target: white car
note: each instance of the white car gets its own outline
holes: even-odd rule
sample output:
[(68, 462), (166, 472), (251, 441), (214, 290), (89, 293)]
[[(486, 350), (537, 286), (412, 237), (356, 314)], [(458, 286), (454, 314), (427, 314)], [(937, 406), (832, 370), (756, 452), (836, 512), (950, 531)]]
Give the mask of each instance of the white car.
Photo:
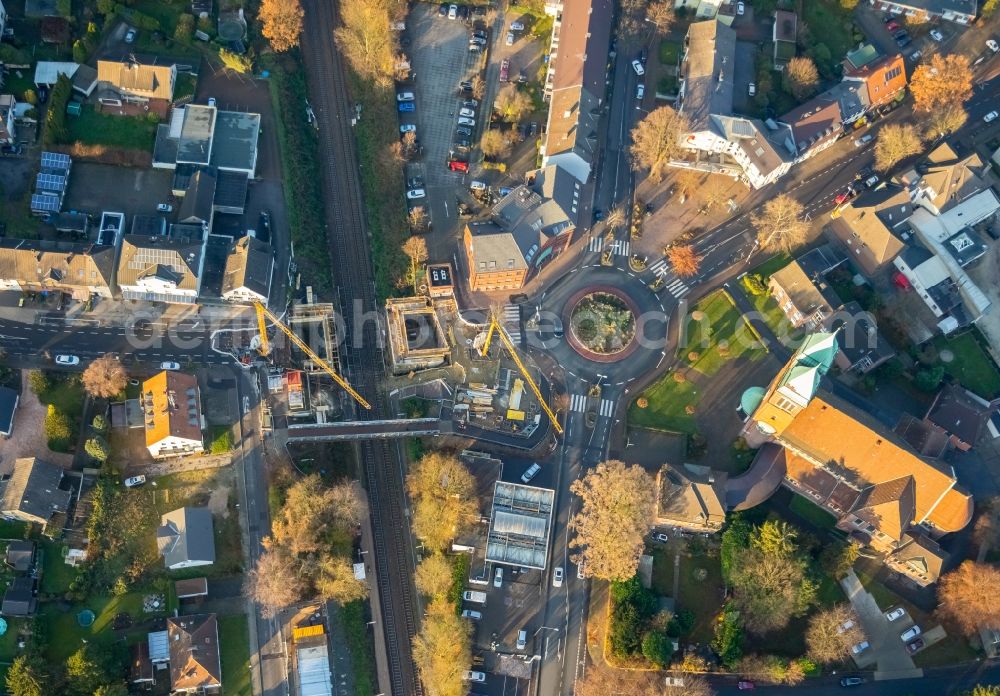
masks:
[(870, 643), (866, 640), (859, 643), (855, 645), (851, 648), (853, 654), (858, 655), (870, 647)]
[(211, 107), (216, 107), (217, 103), (217, 99), (213, 97), (209, 97), (207, 101), (207, 105)]
[(990, 123), (998, 117), (998, 111), (994, 110), (985, 115), (983, 119), (985, 123)]
[(465, 117), (458, 117), (458, 125), (473, 127), (475, 126), (475, 121), (473, 118)]
[(586, 575), (585, 574), (585, 563), (582, 559), (577, 566), (577, 575), (578, 579), (585, 579)]
[(525, 472), (522, 476), (521, 479), (523, 483), (527, 483), (536, 476), (539, 471), (540, 471), (541, 467), (538, 463), (533, 463)]
[(638, 83), (636, 90), (636, 99), (641, 101), (644, 97), (645, 87), (644, 83)]
[(754, 97), (756, 93), (756, 87), (755, 83), (751, 82), (748, 85), (748, 94), (750, 97)]
[(912, 61), (916, 61), (920, 59), (922, 56), (922, 52), (919, 50), (917, 50), (910, 54), (910, 58)]
[(482, 613), (479, 611), (468, 609), (462, 610), (462, 617), (477, 621), (482, 620)]
[(921, 628), (918, 625), (914, 625), (905, 631), (900, 634), (900, 639), (905, 643), (922, 634)]
[(986, 41), (987, 47), (994, 53), (1000, 52), (1000, 45), (994, 39), (990, 39)]
[(458, 8), (456, 4), (451, 4), (448, 8), (447, 18), (453, 20), (457, 18)]
[(512, 46), (515, 40), (515, 36), (513, 32), (507, 32), (505, 39), (505, 46)]
[(929, 33), (932, 39), (938, 42), (942, 41), (944, 37), (943, 36), (940, 31), (935, 29), (931, 29)]
[(518, 21), (513, 21), (510, 25), (510, 29), (514, 31), (523, 31), (525, 27), (523, 23)]
[(655, 536), (656, 541), (663, 543), (668, 543), (669, 539), (668, 535), (664, 533), (656, 533)]
[(637, 59), (634, 59), (631, 64), (635, 73), (639, 76), (643, 76), (645, 72), (644, 68), (641, 62)]
[(163, 203), (157, 205), (157, 212), (169, 213), (173, 211), (172, 205)]
[(160, 367), (161, 370), (169, 370), (173, 371), (182, 369), (179, 363), (170, 361), (161, 362)]
[(891, 622), (896, 620), (900, 618), (906, 614), (904, 607), (898, 607), (885, 613), (886, 619)]
[(55, 359), (56, 364), (60, 365), (69, 366), (77, 366), (80, 362), (80, 357), (73, 355), (62, 354), (64, 355), (57, 355)]
[(873, 136), (869, 133), (854, 140), (854, 148), (860, 148), (867, 144), (873, 140)]
[(414, 101), (415, 97), (413, 92), (404, 91), (397, 93), (397, 102), (401, 102)]
[(475, 191), (485, 191), (487, 187), (485, 183), (477, 180), (472, 180), (469, 185), (470, 190)]
[(736, 3), (737, 15), (742, 17), (745, 13), (745, 6), (744, 2), (740, 1)]
[(475, 113), (474, 109), (462, 107), (459, 112), (460, 116), (470, 118), (475, 118)]
[(499, 588), (502, 586), (503, 576), (503, 568), (498, 566), (495, 570), (493, 584), (495, 588)]
[(399, 126), (399, 130), (401, 134), (403, 134), (410, 132), (416, 133), (417, 128), (415, 124), (403, 124)]
[(556, 567), (553, 572), (553, 587), (559, 588), (563, 585), (564, 572), (562, 567)]
[(485, 673), (480, 671), (467, 670), (462, 672), (462, 679), (467, 681), (471, 681), (480, 683), (485, 682)]
[(408, 199), (413, 200), (424, 198), (426, 194), (425, 190), (421, 188), (413, 189), (407, 191), (406, 196)]
[(130, 488), (138, 487), (143, 485), (146, 481), (146, 477), (143, 475), (138, 475), (126, 479), (124, 482), (125, 487)]

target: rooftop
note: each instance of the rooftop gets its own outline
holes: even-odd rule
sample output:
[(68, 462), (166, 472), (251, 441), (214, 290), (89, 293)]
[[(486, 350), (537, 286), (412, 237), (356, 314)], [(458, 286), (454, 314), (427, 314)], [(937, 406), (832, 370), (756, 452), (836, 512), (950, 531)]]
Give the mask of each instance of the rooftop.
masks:
[(487, 541), (486, 560), (495, 562), (544, 570), (547, 566), (547, 555), (555, 494), (553, 490), (499, 481), (495, 485), (490, 527)]
[(210, 164), (221, 170), (247, 171), (253, 176), (256, 166), (258, 141), (261, 119), (260, 114), (228, 111), (219, 111), (216, 118)]
[(143, 382), (141, 396), (144, 414), (146, 446), (152, 446), (171, 436), (188, 440), (202, 440), (200, 400), (197, 381), (194, 376), (178, 371), (164, 370)]

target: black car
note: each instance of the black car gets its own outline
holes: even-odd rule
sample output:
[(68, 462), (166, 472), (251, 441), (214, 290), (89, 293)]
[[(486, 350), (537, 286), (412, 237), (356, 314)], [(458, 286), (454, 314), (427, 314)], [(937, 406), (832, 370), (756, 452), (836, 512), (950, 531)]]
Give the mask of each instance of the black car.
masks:
[(899, 48), (904, 48), (912, 43), (912, 40), (908, 35), (896, 40), (896, 42)]
[(900, 29), (892, 33), (893, 38), (897, 40), (909, 35), (905, 29)]
[(840, 685), (843, 687), (847, 687), (858, 686), (867, 682), (863, 677), (857, 676), (848, 676), (844, 677), (840, 680)]
[(456, 134), (460, 136), (471, 137), (472, 131), (467, 127), (461, 126), (456, 128)]
[(448, 3), (440, 5), (439, 10), (439, 16), (445, 17), (448, 13)]
[(459, 4), (457, 7), (457, 13), (459, 18), (463, 19), (467, 19), (469, 15), (469, 10), (468, 6)]
[(923, 639), (919, 638), (906, 644), (906, 648), (910, 655), (914, 654), (922, 648), (924, 647), (924, 643)]
[(486, 31), (482, 30), (477, 30), (472, 32), (472, 38), (480, 38), (484, 40), (488, 38)]

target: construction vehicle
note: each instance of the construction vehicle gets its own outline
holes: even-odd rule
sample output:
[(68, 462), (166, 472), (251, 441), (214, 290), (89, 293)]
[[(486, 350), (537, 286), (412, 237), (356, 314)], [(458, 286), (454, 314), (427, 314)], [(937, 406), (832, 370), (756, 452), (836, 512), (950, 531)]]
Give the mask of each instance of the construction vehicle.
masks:
[(498, 335), (530, 388), (558, 434), (562, 434), (563, 430), (556, 415), (549, 406), (543, 397), (539, 388), (520, 359), (513, 343), (503, 326), (499, 323), (496, 312), (491, 314), (490, 324), (485, 338), (479, 353), (485, 358), (488, 354), (491, 341), (494, 334)]
[(270, 345), (267, 335), (266, 320), (269, 320), (288, 337), (290, 341), (306, 354), (306, 356), (316, 364), (365, 409), (371, 409), (371, 405), (342, 377), (324, 360), (319, 356), (289, 328), (282, 322), (260, 302), (255, 301), (254, 304), (257, 316), (260, 342), (259, 353), (266, 358), (270, 352)]

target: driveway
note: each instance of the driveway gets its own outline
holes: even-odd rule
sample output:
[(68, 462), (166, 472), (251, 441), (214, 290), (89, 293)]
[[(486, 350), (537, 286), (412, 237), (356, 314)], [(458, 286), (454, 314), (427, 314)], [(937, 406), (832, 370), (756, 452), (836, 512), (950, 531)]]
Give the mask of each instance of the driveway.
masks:
[(908, 614), (893, 622), (888, 621), (872, 595), (866, 591), (854, 572), (850, 571), (848, 575), (840, 581), (842, 586), (859, 618), (871, 647), (855, 658), (858, 668), (865, 668), (873, 666), (876, 670), (876, 678), (899, 678), (920, 676), (923, 672), (917, 669), (899, 637), (900, 633), (914, 624)]

